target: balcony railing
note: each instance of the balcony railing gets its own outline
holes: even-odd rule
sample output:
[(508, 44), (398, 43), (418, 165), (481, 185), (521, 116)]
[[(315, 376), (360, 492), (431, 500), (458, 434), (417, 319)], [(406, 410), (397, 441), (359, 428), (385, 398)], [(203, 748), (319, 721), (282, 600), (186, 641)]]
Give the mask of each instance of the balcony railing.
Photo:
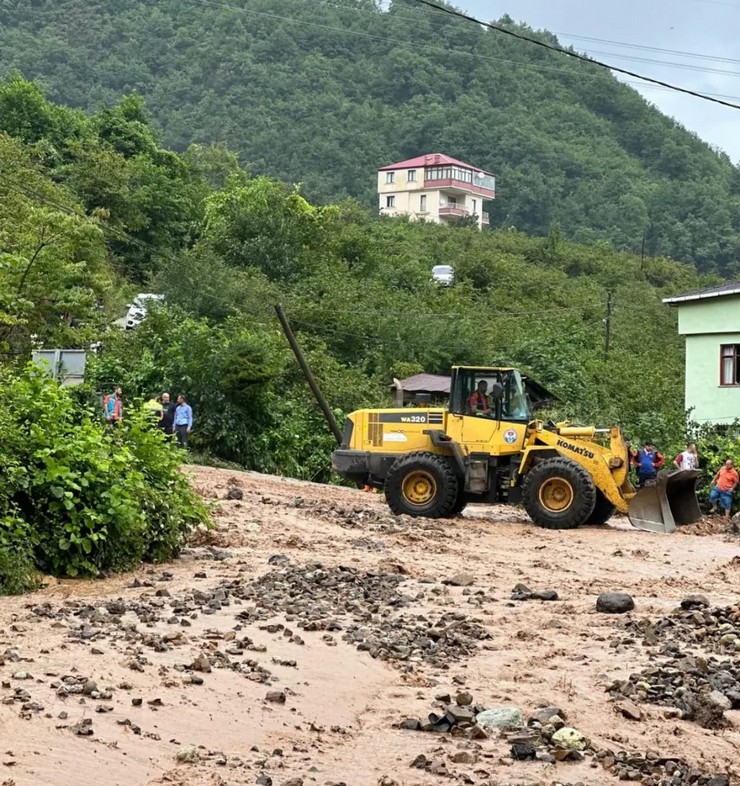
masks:
[(470, 211), (463, 207), (452, 203), (441, 203), (439, 209), (439, 215), (462, 216), (466, 216), (470, 215)]
[[(441, 202), (439, 208), (439, 216), (451, 216), (464, 217), (474, 215), (471, 211), (464, 207), (453, 203), (445, 202)], [(488, 225), (490, 221), (489, 213), (484, 212), (481, 214), (482, 224)]]
[(441, 188), (451, 188), (479, 194), (491, 198), (495, 198), (495, 177), (484, 175), (480, 176), (475, 173), (467, 173), (461, 174), (461, 170), (456, 170), (452, 168), (427, 168), (424, 174), (425, 185)]

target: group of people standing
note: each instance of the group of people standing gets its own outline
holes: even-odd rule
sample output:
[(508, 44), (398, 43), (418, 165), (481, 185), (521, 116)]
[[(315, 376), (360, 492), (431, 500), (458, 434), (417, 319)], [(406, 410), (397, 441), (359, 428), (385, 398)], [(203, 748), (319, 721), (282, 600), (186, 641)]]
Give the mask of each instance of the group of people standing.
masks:
[[(728, 457), (712, 478), (709, 498), (710, 506), (709, 515), (716, 514), (718, 505), (723, 509), (725, 519), (730, 518), (734, 492), (740, 483), (740, 476), (734, 466), (734, 461)], [(656, 450), (655, 446), (650, 440), (646, 440), (641, 448), (636, 451), (629, 450), (632, 463), (636, 469), (638, 481), (640, 488), (652, 485), (656, 482), (658, 472), (665, 464), (664, 456)], [(673, 468), (678, 469), (699, 469), (699, 458), (695, 442), (690, 442), (685, 449), (674, 459)]]
[[(187, 447), (188, 439), (193, 427), (193, 411), (183, 394), (178, 395), (176, 403), (171, 402), (169, 392), (163, 392), (160, 397), (153, 393), (143, 407), (152, 418), (156, 418), (156, 425), (163, 430), (166, 434), (175, 435), (179, 446), (183, 448)], [(120, 423), (123, 419), (122, 389), (118, 386), (112, 394), (107, 395), (104, 400), (104, 416), (107, 423), (112, 424)]]

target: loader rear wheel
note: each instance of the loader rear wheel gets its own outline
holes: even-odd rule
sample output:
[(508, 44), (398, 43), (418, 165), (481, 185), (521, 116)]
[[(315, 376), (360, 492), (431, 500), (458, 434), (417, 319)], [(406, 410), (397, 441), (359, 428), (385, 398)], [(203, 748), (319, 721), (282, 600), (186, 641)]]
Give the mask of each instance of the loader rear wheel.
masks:
[(452, 515), (458, 499), (458, 480), (449, 463), (439, 456), (426, 453), (416, 453), (398, 458), (391, 467), (385, 483), (385, 492), (388, 505), (395, 514), (403, 514), (433, 518), (442, 518)]
[(590, 525), (604, 525), (614, 513), (616, 509), (614, 505), (607, 499), (601, 491), (596, 489), (596, 500), (594, 508), (586, 523)]
[(542, 527), (554, 529), (564, 529), (573, 528), (586, 523), (594, 510), (596, 499), (596, 491), (592, 478), (584, 468), (572, 460), (561, 457), (545, 459), (534, 466), (525, 477), (522, 488), (522, 502), (527, 512), (535, 524)]

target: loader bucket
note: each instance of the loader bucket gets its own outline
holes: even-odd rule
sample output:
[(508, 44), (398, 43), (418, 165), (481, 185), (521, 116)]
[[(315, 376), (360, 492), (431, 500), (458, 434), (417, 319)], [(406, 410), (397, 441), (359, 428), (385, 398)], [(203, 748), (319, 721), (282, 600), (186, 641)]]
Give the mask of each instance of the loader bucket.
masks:
[(643, 488), (631, 499), (628, 512), (629, 521), (637, 529), (663, 533), (674, 533), (677, 525), (694, 523), (702, 518), (696, 494), (696, 483), (701, 473), (697, 470), (676, 470), (659, 472), (655, 485)]

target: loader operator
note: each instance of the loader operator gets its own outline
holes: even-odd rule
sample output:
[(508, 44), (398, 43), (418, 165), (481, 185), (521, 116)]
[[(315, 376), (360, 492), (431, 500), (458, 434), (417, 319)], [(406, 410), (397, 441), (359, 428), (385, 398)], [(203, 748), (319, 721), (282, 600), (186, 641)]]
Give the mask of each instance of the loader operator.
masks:
[(468, 401), (468, 407), (471, 415), (490, 415), (491, 411), (488, 398), (487, 391), (488, 386), (486, 380), (480, 380), (477, 385), (477, 390), (473, 392)]
[(637, 471), (638, 481), (640, 488), (648, 486), (654, 485), (657, 478), (658, 469), (662, 467), (664, 463), (664, 459), (663, 455), (657, 452), (654, 445), (651, 441), (647, 440), (642, 448), (632, 455), (632, 459)]

